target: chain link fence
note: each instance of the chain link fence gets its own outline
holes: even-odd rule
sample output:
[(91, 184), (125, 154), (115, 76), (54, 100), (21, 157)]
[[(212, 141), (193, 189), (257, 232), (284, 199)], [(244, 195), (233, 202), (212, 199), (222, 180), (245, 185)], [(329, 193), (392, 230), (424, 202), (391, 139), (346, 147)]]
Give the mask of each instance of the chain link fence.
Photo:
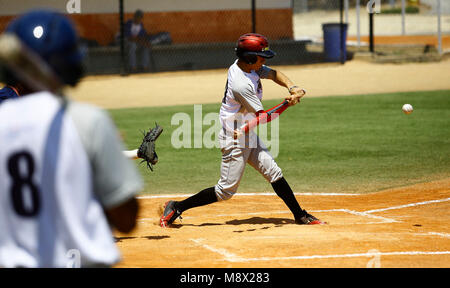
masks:
[[(215, 0), (179, 0), (167, 1), (149, 0), (145, 1), (137, 0), (19, 0), (11, 1), (1, 0), (0, 5), (0, 32), (3, 32), (9, 22), (15, 17), (31, 9), (42, 8), (53, 9), (65, 14), (72, 19), (81, 37), (81, 44), (86, 51), (85, 64), (88, 74), (126, 74), (144, 72), (152, 72), (222, 68), (228, 67), (235, 59), (234, 49), (237, 38), (244, 33), (257, 32), (267, 36), (273, 50), (277, 52), (277, 56), (267, 62), (272, 65), (281, 65), (315, 63), (325, 61), (323, 45), (323, 24), (344, 22), (348, 24), (347, 45), (366, 46), (368, 41), (369, 15), (366, 8), (368, 1), (380, 6), (382, 12), (375, 14), (374, 29), (377, 41), (401, 41), (392, 36), (422, 35), (430, 37), (429, 41), (437, 44), (437, 13), (441, 11), (441, 33), (445, 36), (450, 34), (450, 1), (444, 0), (260, 0), (231, 0), (227, 1)], [(441, 10), (436, 6), (436, 2), (441, 2)], [(350, 53), (346, 59), (352, 58)]]
[(15, 17), (31, 9), (40, 8), (50, 8), (65, 14), (72, 19), (81, 37), (81, 42), (86, 52), (85, 66), (89, 74), (156, 72), (164, 71), (206, 69), (228, 67), (235, 59), (234, 49), (236, 41), (240, 35), (250, 32), (257, 32), (267, 36), (273, 50), (277, 51), (277, 56), (269, 63), (276, 64), (298, 64), (312, 61), (305, 46), (311, 41), (294, 39), (293, 26), (293, 2), (289, 0), (270, 1), (266, 0), (232, 0), (228, 1), (214, 0), (207, 1), (195, 0), (188, 1), (182, 0), (164, 1), (150, 0), (146, 1), (132, 0), (98, 0), (94, 1), (84, 0), (37, 0), (33, 1), (17, 0), (13, 1), (0, 1), (0, 33), (4, 30), (8, 22)]
[[(342, 0), (343, 9), (342, 14), (343, 21), (348, 24), (348, 30), (347, 45), (366, 48), (369, 43), (370, 19), (369, 7), (371, 3), (373, 10), (373, 30), (375, 44), (384, 45), (411, 45), (418, 44), (429, 45), (439, 49), (441, 53), (450, 48), (450, 1), (446, 0)], [(339, 1), (329, 0), (294, 0), (293, 24), (294, 28), (294, 39), (310, 39), (315, 43), (321, 43), (323, 35), (322, 24), (339, 21), (341, 16)]]

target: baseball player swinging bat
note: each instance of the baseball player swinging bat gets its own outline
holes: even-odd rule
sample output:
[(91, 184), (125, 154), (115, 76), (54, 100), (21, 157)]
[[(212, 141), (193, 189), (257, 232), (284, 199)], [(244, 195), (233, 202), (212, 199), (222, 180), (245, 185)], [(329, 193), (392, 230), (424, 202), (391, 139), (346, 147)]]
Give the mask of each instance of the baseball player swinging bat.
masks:
[[(221, 201), (229, 200), (237, 191), (247, 163), (260, 173), (271, 185), (274, 191), (283, 201), (293, 214), (296, 224), (312, 225), (325, 223), (310, 214), (300, 206), (281, 169), (256, 133), (248, 133), (250, 141), (236, 141), (232, 139), (249, 131), (260, 123), (266, 123), (276, 118), (290, 106), (296, 105), (306, 92), (298, 87), (283, 73), (265, 65), (265, 60), (274, 57), (276, 53), (269, 48), (267, 38), (261, 34), (247, 33), (238, 38), (235, 49), (237, 59), (228, 69), (225, 91), (220, 110), (220, 117), (222, 128), (219, 133), (220, 146), (222, 154), (220, 177), (216, 185), (208, 187), (181, 201), (166, 201), (160, 220), (161, 227), (168, 227), (187, 210)], [(263, 95), (261, 79), (270, 79), (282, 87), (287, 88), (290, 94), (282, 103), (268, 110), (264, 110), (261, 100)], [(251, 113), (257, 116), (246, 123), (244, 118)], [(256, 145), (246, 145), (251, 142)]]
[[(247, 133), (252, 129), (260, 124), (268, 123), (269, 122), (275, 119), (280, 115), (288, 108), (290, 103), (288, 100), (284, 100), (283, 102), (267, 110), (262, 113), (259, 113), (257, 116), (240, 128), (235, 130), (233, 135), (235, 139), (239, 138), (243, 133)], [(303, 88), (303, 94), (302, 96), (306, 94), (306, 92)]]

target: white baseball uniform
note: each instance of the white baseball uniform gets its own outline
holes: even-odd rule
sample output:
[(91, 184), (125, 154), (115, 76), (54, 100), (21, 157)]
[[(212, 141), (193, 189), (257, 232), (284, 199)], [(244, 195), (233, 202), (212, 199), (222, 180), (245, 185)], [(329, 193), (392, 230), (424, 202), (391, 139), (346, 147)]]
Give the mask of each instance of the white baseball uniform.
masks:
[(261, 102), (262, 96), (262, 85), (260, 79), (267, 78), (271, 70), (268, 66), (263, 65), (259, 71), (244, 72), (238, 65), (237, 60), (234, 64), (230, 66), (224, 96), (220, 110), (220, 120), (223, 128), (220, 133), (219, 137), (222, 154), (221, 173), (221, 177), (216, 186), (215, 190), (218, 200), (228, 200), (236, 193), (247, 162), (264, 176), (266, 180), (272, 183), (283, 177), (282, 172), (264, 144), (256, 134), (252, 131), (237, 140), (233, 140), (233, 131), (244, 124), (244, 120), (249, 120), (251, 115), (259, 111), (264, 110)]
[(127, 201), (142, 188), (142, 181), (134, 165), (122, 155), (123, 146), (118, 137), (116, 128), (106, 113), (99, 109), (91, 106), (69, 101), (64, 105), (62, 99), (47, 92), (41, 92), (14, 100), (6, 101), (0, 107), (0, 267), (67, 267), (73, 260), (73, 251), (78, 251), (80, 267), (99, 266), (111, 266), (121, 259), (115, 244), (103, 209), (113, 208)]

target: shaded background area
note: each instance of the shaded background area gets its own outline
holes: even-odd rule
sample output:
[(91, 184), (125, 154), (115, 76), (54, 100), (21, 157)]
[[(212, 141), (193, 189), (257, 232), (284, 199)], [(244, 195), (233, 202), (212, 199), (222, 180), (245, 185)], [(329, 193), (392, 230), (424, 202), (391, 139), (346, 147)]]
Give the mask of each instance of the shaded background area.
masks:
[[(87, 52), (86, 67), (89, 74), (127, 74), (128, 51), (126, 43), (121, 43), (121, 25), (131, 19), (136, 10), (142, 10), (144, 14), (142, 23), (149, 36), (150, 52), (150, 67), (142, 72), (158, 72), (165, 71), (206, 69), (227, 67), (235, 59), (234, 50), (235, 42), (240, 35), (253, 31), (266, 35), (270, 41), (271, 47), (279, 53), (272, 64), (292, 64), (313, 63), (318, 61), (315, 56), (316, 52), (308, 53), (306, 45), (312, 42), (308, 39), (295, 39), (293, 21), (294, 1), (288, 0), (273, 1), (269, 0), (194, 1), (175, 0), (171, 1), (105, 0), (90, 1), (84, 0), (71, 0), (63, 1), (41, 0), (34, 1), (19, 0), (0, 3), (0, 31), (4, 30), (8, 22), (16, 16), (33, 8), (51, 8), (68, 15), (75, 23)], [(339, 1), (323, 2), (324, 7), (334, 7)], [(157, 38), (162, 35), (166, 38)]]
[[(130, 70), (127, 41), (121, 35), (123, 24), (132, 19), (135, 11), (139, 9), (143, 11), (143, 25), (148, 34), (149, 50), (142, 52), (149, 54), (150, 66), (137, 72), (152, 72), (222, 68), (228, 67), (235, 58), (233, 50), (236, 40), (240, 35), (252, 31), (266, 35), (270, 41), (272, 49), (278, 52), (277, 56), (271, 61), (271, 65), (286, 65), (320, 63), (328, 61), (324, 54), (323, 24), (344, 22), (348, 24), (347, 48), (344, 44), (341, 48), (349, 50), (345, 60), (351, 60), (355, 52), (367, 50), (369, 29), (369, 15), (366, 0), (231, 0), (227, 1), (213, 0), (206, 1), (196, 0), (149, 1), (131, 0), (32, 0), (0, 1), (0, 32), (4, 30), (8, 22), (21, 13), (36, 8), (51, 8), (68, 15), (74, 22), (81, 36), (87, 55), (85, 62), (88, 74), (128, 74)], [(380, 13), (376, 14), (373, 25), (376, 44), (419, 44), (437, 48), (443, 42), (438, 40), (438, 14), (440, 14), (440, 30), (444, 38), (444, 51), (450, 43), (450, 9), (448, 1), (430, 0), (380, 0)], [(142, 54), (136, 54), (138, 63), (142, 63)], [(426, 38), (407, 38), (424, 34)], [(376, 38), (381, 36), (389, 38)]]

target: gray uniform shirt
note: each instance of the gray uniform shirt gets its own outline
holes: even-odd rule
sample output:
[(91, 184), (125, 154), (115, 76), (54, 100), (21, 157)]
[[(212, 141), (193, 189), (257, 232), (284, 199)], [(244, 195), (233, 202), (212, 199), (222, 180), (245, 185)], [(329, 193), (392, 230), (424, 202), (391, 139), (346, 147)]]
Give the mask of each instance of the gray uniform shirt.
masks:
[(143, 184), (141, 178), (132, 162), (122, 155), (124, 148), (114, 124), (105, 111), (90, 105), (76, 102), (70, 101), (68, 105), (67, 112), (71, 117), (76, 127), (83, 145), (90, 161), (93, 172), (93, 190), (102, 205), (106, 208), (110, 208), (118, 206), (129, 199), (134, 196), (136, 192), (142, 189)]
[(6, 101), (0, 107), (0, 232), (0, 267), (65, 267), (72, 262), (68, 255), (77, 254), (82, 267), (101, 265), (112, 265), (120, 259), (119, 251), (115, 246), (104, 210), (116, 207), (133, 197), (142, 187), (142, 181), (134, 164), (122, 155), (123, 145), (119, 138), (116, 126), (104, 110), (88, 105), (69, 101), (64, 107), (60, 97), (56, 97), (47, 92), (41, 92)]
[[(229, 67), (226, 87), (220, 110), (220, 120), (223, 128), (220, 135), (220, 140), (229, 140), (230, 136), (232, 138), (233, 132), (236, 128), (240, 127), (244, 122), (254, 116), (253, 114), (264, 109), (261, 101), (263, 95), (261, 79), (267, 78), (272, 69), (270, 67), (263, 65), (261, 69), (257, 71), (252, 70), (250, 73), (244, 72), (237, 64), (237, 59), (236, 62)], [(221, 147), (225, 146), (221, 142)]]

